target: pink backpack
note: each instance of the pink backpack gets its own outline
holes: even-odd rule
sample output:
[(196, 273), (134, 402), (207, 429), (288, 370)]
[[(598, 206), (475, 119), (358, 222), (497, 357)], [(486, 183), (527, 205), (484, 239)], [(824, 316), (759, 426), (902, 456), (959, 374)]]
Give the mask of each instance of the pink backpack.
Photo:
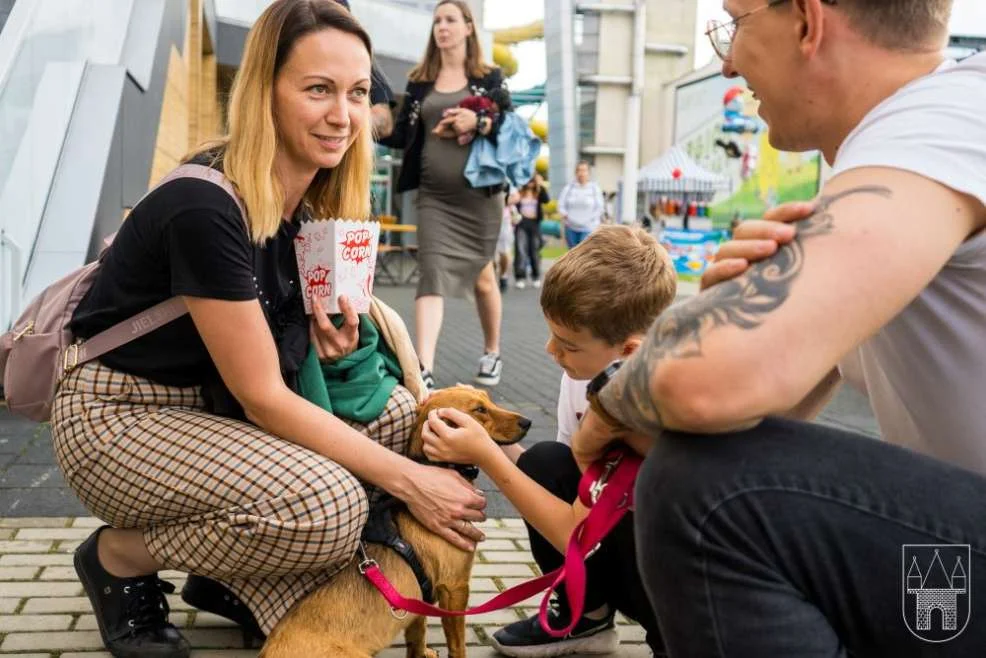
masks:
[[(180, 297), (173, 297), (109, 328), (85, 341), (73, 337), (69, 327), (74, 311), (95, 280), (106, 251), (105, 247), (96, 261), (83, 266), (49, 286), (30, 303), (8, 332), (0, 335), (0, 374), (8, 407), (12, 412), (40, 422), (49, 420), (57, 386), (72, 369), (150, 332), (186, 314), (187, 309)], [(212, 182), (230, 194), (245, 219), (246, 212), (230, 181), (220, 172), (204, 165), (183, 164), (159, 182), (158, 186), (179, 178), (194, 178)], [(106, 242), (107, 248), (112, 239), (111, 235)]]

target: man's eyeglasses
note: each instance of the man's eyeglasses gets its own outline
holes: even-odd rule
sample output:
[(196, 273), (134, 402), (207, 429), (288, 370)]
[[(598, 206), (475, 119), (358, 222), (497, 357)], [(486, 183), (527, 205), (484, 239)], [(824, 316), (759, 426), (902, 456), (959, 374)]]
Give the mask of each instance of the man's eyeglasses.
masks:
[[(740, 21), (745, 19), (764, 10), (775, 7), (789, 0), (771, 0), (764, 5), (740, 15), (733, 20), (725, 23), (715, 20), (709, 20), (706, 33), (709, 38), (713, 48), (721, 60), (728, 60), (733, 41)], [(821, 0), (825, 4), (835, 5), (837, 0)]]

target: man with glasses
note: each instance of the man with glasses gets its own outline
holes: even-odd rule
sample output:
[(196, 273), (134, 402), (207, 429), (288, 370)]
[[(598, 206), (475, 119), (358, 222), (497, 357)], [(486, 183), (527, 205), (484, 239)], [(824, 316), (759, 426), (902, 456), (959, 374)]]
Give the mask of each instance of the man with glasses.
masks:
[[(677, 657), (984, 656), (986, 642), (986, 341), (986, 53), (955, 63), (943, 58), (952, 0), (725, 0), (732, 22), (711, 24), (708, 32), (728, 78), (742, 75), (754, 92), (773, 147), (794, 152), (818, 148), (834, 170), (808, 218), (794, 222), (744, 221), (711, 269), (703, 292), (662, 314), (633, 358), (593, 380), (591, 408), (571, 444), (582, 466), (598, 458), (614, 437), (648, 456), (637, 483), (636, 515), (639, 567), (670, 655)], [(881, 441), (829, 426), (809, 423), (844, 378), (867, 394), (880, 427)]]

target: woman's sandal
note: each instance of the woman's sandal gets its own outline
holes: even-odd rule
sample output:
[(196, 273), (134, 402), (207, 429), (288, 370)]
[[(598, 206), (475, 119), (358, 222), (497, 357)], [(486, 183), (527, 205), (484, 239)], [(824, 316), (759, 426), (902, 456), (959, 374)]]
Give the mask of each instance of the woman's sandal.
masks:
[(266, 638), (254, 616), (246, 605), (241, 602), (238, 597), (222, 584), (207, 577), (189, 574), (181, 593), (181, 599), (191, 606), (203, 611), (218, 615), (234, 622), (240, 626), (243, 634), (244, 648), (253, 649), (254, 639), (259, 639), (262, 643)]

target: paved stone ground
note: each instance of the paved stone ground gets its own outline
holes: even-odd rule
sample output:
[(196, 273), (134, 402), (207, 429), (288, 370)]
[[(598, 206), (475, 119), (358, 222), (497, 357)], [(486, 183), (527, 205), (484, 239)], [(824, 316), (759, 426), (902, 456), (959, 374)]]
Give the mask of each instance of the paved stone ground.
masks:
[[(67, 488), (54, 463), (48, 428), (12, 416), (0, 407), (0, 655), (36, 658), (105, 658), (91, 609), (71, 566), (71, 551), (97, 526)], [(502, 383), (491, 391), (496, 402), (524, 412), (534, 423), (524, 444), (553, 439), (557, 428), (554, 417), (560, 371), (543, 351), (547, 332), (540, 314), (535, 290), (512, 290), (505, 296), (503, 352), (505, 365)], [(489, 520), (483, 526), (489, 539), (481, 547), (472, 582), (472, 604), (537, 573), (524, 530), (511, 505), (497, 493), (489, 491)], [(459, 299), (448, 301), (436, 369), (439, 386), (471, 381), (483, 346), (475, 306)], [(189, 608), (176, 596), (171, 596), (172, 619), (184, 629), (195, 647), (194, 658), (244, 658), (256, 656), (257, 651), (243, 648), (239, 633), (224, 620)], [(845, 387), (820, 417), (822, 422), (875, 435), (876, 427), (865, 400)], [(469, 619), (469, 655), (484, 658), (495, 655), (485, 643), (490, 633), (503, 624), (534, 613), (537, 601), (527, 601), (514, 608)], [(404, 316), (413, 332), (413, 287), (378, 287), (377, 294)], [(632, 658), (648, 656), (641, 627), (621, 621), (618, 629), (623, 642), (617, 655)], [(437, 647), (443, 643), (440, 625), (429, 625), (429, 640)], [(163, 576), (181, 587), (185, 574), (170, 571)], [(381, 653), (384, 658), (404, 656), (403, 649), (395, 647)], [(694, 286), (684, 285), (682, 294), (694, 294)], [(487, 480), (480, 481), (485, 490), (493, 488)]]
[[(104, 651), (91, 608), (73, 569), (71, 551), (100, 524), (97, 519), (84, 517), (20, 517), (0, 519), (0, 654), (28, 658), (109, 658), (110, 654)], [(471, 583), (471, 606), (491, 598), (494, 593), (527, 579), (538, 573), (531, 557), (525, 531), (519, 519), (488, 520), (481, 525), (488, 537), (479, 552)], [(239, 631), (227, 620), (189, 608), (177, 595), (169, 595), (172, 621), (182, 629), (195, 648), (193, 658), (254, 658), (258, 650), (244, 648)], [(502, 625), (535, 613), (539, 600), (535, 597), (509, 609), (469, 618), (467, 632), (470, 657), (491, 658), (497, 654), (486, 645), (487, 638)], [(622, 642), (617, 656), (643, 658), (651, 654), (643, 643), (643, 630), (621, 618), (617, 627)], [(439, 649), (445, 645), (439, 621), (430, 619), (428, 634), (429, 645)], [(402, 640), (378, 655), (382, 658), (404, 658)], [(165, 572), (160, 575), (181, 588), (186, 575), (179, 572)]]

